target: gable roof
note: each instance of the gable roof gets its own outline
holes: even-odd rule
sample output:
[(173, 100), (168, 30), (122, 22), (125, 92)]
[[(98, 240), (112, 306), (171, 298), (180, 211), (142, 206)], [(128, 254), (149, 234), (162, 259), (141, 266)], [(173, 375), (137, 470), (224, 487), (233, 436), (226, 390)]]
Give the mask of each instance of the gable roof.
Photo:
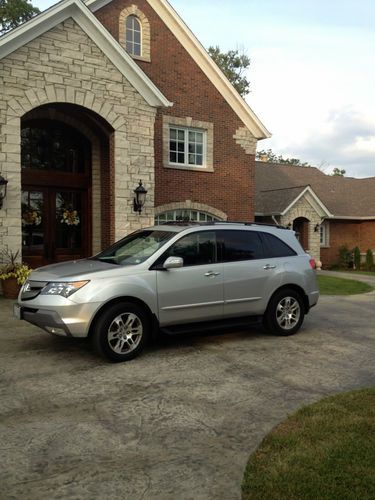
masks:
[(163, 106), (167, 107), (172, 105), (148, 77), (104, 27), (87, 7), (79, 0), (63, 0), (6, 34), (0, 38), (0, 60), (32, 40), (71, 17), (103, 52), (137, 91), (142, 95), (148, 104), (156, 107)]
[[(188, 52), (219, 92), (255, 138), (260, 139), (271, 137), (269, 132), (249, 106), (233, 87), (202, 45), (167, 0), (146, 0), (149, 4)], [(113, 0), (87, 0), (86, 5), (94, 12), (111, 2)]]
[(298, 198), (305, 189), (309, 187), (322, 204), (328, 211), (328, 217), (341, 219), (375, 219), (375, 177), (360, 179), (327, 175), (314, 167), (305, 167), (263, 162), (256, 162), (256, 189), (255, 212), (260, 215), (279, 215), (286, 211), (292, 202)]

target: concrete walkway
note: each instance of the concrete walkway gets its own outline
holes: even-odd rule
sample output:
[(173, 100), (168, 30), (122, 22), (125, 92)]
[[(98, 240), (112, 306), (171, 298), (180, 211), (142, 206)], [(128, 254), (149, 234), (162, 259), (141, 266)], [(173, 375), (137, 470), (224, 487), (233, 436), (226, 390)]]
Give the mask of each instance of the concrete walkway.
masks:
[(136, 500), (224, 500), (239, 499), (242, 476), (249, 455), (272, 428), (300, 406), (343, 391), (375, 385), (375, 292), (351, 297), (323, 297), (306, 319), (303, 329), (296, 336), (283, 338), (270, 336), (256, 329), (217, 335), (175, 338), (151, 347), (138, 359), (119, 365), (109, 364), (96, 357), (85, 341), (53, 337), (25, 323), (11, 319), (11, 301), (0, 300), (0, 499), (5, 500), (103, 499)]
[(318, 271), (318, 274), (323, 275), (330, 276), (347, 279), (351, 279), (364, 282), (367, 283), (375, 288), (375, 275), (372, 276), (368, 275), (345, 272), (331, 271), (321, 270), (323, 271)]

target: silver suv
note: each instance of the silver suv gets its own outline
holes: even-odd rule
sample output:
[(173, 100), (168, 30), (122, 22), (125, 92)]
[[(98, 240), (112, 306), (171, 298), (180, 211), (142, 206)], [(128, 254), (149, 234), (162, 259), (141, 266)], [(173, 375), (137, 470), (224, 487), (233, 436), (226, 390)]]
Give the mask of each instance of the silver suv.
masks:
[(154, 226), (134, 232), (92, 258), (46, 266), (33, 271), (21, 290), (14, 308), (15, 316), (38, 326), (52, 334), (76, 337), (91, 337), (98, 352), (112, 361), (126, 361), (139, 354), (149, 338), (161, 330), (169, 334), (227, 326), (245, 325), (261, 317), (267, 330), (277, 335), (290, 335), (297, 332), (310, 308), (317, 303), (319, 294), (316, 280), (314, 260), (302, 249), (293, 232), (280, 227), (240, 223), (214, 223), (199, 225), (186, 223)]

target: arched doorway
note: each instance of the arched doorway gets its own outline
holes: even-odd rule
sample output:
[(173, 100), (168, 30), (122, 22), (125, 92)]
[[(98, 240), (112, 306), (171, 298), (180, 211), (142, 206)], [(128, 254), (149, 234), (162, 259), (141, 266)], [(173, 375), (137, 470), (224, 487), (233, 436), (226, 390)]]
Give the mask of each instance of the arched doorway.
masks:
[[(108, 152), (109, 130), (107, 136), (100, 126), (100, 117), (95, 120), (91, 113), (79, 106), (55, 104), (38, 108), (28, 113), (22, 118), (21, 125), (22, 238), (22, 259), (34, 268), (45, 264), (86, 257), (92, 253), (92, 185), (93, 137), (100, 137), (102, 161)], [(101, 224), (99, 219), (96, 224)]]
[(293, 229), (296, 233), (297, 238), (298, 238), (301, 245), (304, 250), (309, 250), (309, 221), (308, 219), (303, 217), (298, 217), (300, 218), (296, 218), (293, 222)]

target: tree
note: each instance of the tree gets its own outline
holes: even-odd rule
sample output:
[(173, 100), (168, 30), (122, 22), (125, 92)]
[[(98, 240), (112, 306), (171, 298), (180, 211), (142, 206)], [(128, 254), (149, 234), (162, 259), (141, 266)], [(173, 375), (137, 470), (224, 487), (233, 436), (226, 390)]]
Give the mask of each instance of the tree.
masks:
[(220, 51), (219, 45), (215, 47), (211, 46), (208, 49), (208, 53), (214, 61), (219, 67), (237, 91), (242, 97), (246, 96), (250, 91), (250, 83), (244, 74), (250, 65), (250, 58), (243, 51), (235, 50), (230, 50), (225, 53)]
[(0, 33), (1, 35), (14, 28), (18, 26), (40, 12), (38, 8), (33, 6), (28, 0), (0, 0)]
[(311, 166), (307, 162), (303, 162), (297, 158), (285, 158), (281, 155), (276, 155), (271, 148), (267, 150), (261, 150), (256, 153), (256, 159), (269, 162), (270, 163), (277, 163), (294, 165), (299, 166)]
[(333, 176), (339, 176), (343, 177), (345, 175), (346, 171), (347, 170), (336, 168), (338, 167), (335, 167), (330, 175)]

